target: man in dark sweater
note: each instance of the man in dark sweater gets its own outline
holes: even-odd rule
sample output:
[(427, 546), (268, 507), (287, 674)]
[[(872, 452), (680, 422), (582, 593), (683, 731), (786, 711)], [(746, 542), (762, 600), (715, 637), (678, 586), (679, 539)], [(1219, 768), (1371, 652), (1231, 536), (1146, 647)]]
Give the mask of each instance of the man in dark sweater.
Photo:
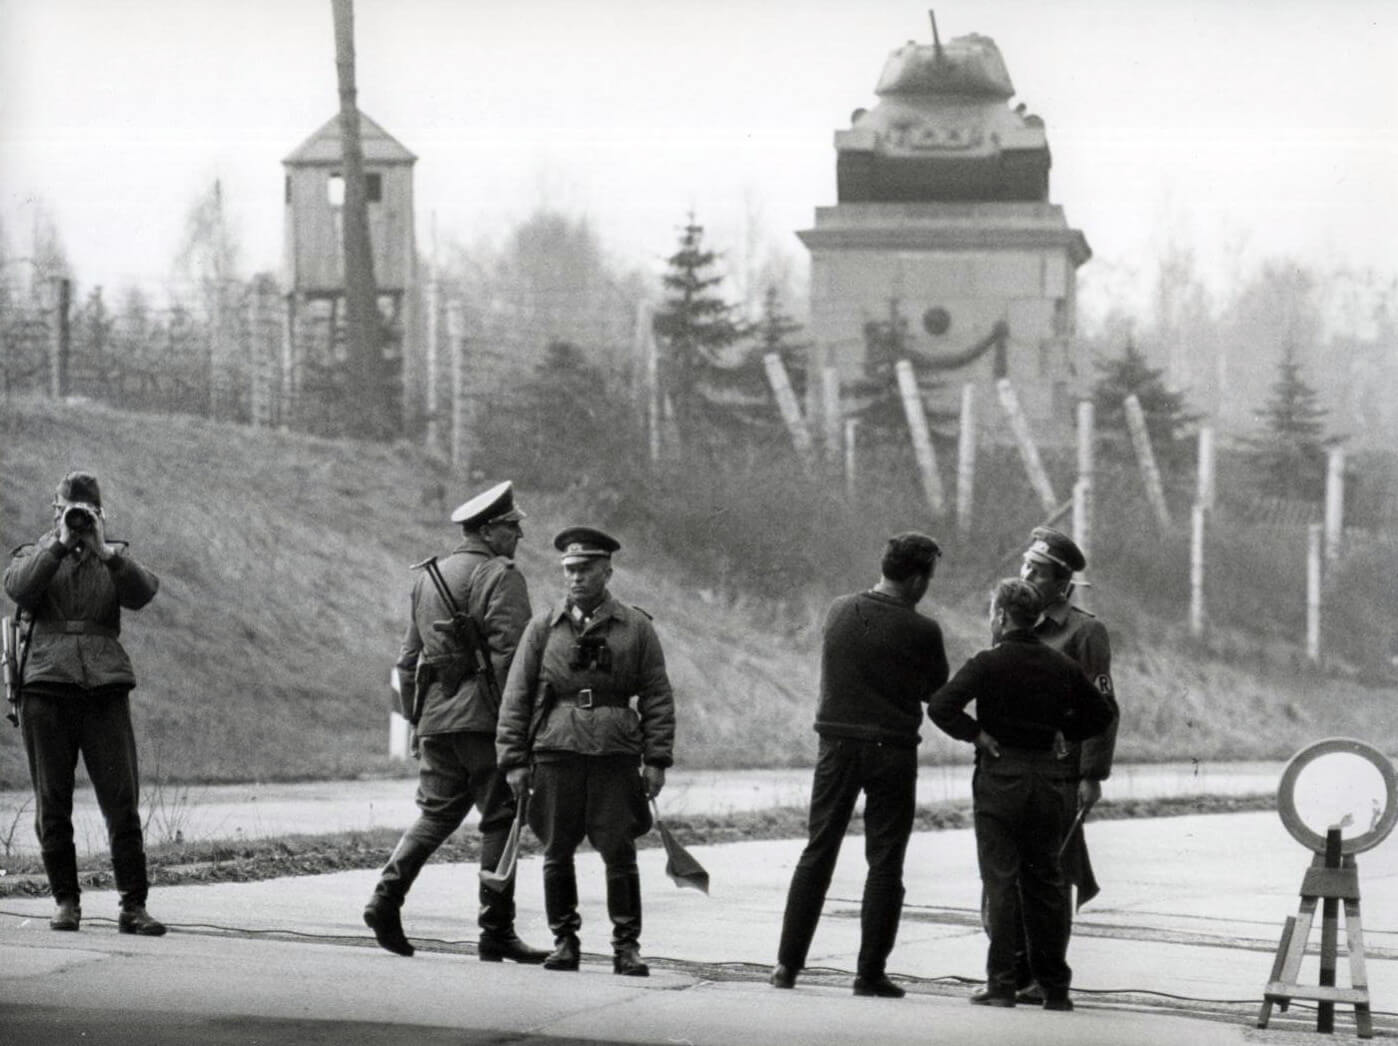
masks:
[(824, 621), (819, 705), (815, 726), (820, 738), (809, 816), (809, 840), (794, 871), (786, 905), (777, 963), (769, 980), (775, 988), (792, 988), (805, 962), (848, 824), (861, 791), (865, 797), (865, 845), (868, 868), (861, 909), (861, 945), (853, 988), (856, 995), (900, 998), (905, 992), (886, 976), (886, 962), (896, 938), (903, 897), (903, 862), (915, 814), (918, 743), (924, 702), (949, 676), (940, 626), (915, 610), (929, 587), (941, 549), (929, 536), (909, 531), (890, 538), (881, 562), (881, 579), (873, 589), (836, 598)]
[[(1070, 912), (1059, 856), (1076, 802), (1077, 767), (1057, 755), (1056, 734), (1073, 743), (1105, 732), (1116, 719), (1115, 701), (1092, 684), (1073, 660), (1048, 646), (1032, 630), (1044, 604), (1039, 591), (1027, 581), (1009, 577), (998, 584), (991, 601), (990, 624), (993, 647), (976, 654), (930, 699), (929, 716), (948, 735), (974, 744), (973, 809), (979, 867), (985, 893), (985, 917), (990, 938), (986, 988), (971, 995), (974, 1004), (1010, 1007), (1016, 1002), (1015, 940), (1022, 906), (1031, 972), (1044, 991), (1044, 1009), (1070, 1010), (1071, 971), (1066, 960)], [(964, 712), (970, 702), (976, 701), (976, 718)]]

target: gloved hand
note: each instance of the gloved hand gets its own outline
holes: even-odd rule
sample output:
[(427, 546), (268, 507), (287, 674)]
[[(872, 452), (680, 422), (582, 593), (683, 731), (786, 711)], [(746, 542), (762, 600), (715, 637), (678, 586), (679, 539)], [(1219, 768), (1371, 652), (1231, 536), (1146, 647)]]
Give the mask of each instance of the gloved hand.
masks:
[(532, 781), (532, 774), (530, 768), (526, 766), (512, 768), (506, 772), (506, 782), (513, 796), (518, 799), (523, 795), (528, 794)]
[(642, 775), (647, 796), (651, 799), (657, 798), (665, 784), (666, 773), (664, 768), (647, 765), (642, 768)]

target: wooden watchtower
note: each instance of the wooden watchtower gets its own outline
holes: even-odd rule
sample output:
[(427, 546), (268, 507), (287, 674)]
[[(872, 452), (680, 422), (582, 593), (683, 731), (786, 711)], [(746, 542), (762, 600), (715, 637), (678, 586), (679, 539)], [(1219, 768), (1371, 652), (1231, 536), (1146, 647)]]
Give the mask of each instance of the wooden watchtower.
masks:
[[(343, 232), (344, 174), (339, 115), (331, 118), (282, 161), (285, 170), (283, 276), (288, 312), (288, 351), (283, 362), (283, 381), (293, 403), (305, 404), (316, 396), (317, 373), (330, 373), (345, 357), (340, 307), (345, 295)], [(417, 284), (413, 173), (417, 157), (367, 115), (359, 113), (374, 278), (385, 326), (384, 351), (385, 375), (401, 390), (406, 335), (412, 330), (411, 313)], [(299, 406), (295, 412), (308, 422), (304, 412)]]

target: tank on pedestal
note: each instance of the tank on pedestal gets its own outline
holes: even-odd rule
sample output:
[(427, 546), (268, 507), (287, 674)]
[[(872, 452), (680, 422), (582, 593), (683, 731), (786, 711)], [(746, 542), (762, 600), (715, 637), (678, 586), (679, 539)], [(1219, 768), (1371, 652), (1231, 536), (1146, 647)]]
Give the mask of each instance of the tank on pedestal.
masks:
[(1042, 119), (1007, 103), (1016, 94), (998, 48), (991, 38), (974, 33), (942, 43), (932, 18), (933, 44), (908, 43), (890, 54), (875, 90), (880, 100), (871, 110), (855, 110), (850, 130), (836, 131), (838, 201), (843, 202), (998, 201), (1047, 201), (1050, 156)]

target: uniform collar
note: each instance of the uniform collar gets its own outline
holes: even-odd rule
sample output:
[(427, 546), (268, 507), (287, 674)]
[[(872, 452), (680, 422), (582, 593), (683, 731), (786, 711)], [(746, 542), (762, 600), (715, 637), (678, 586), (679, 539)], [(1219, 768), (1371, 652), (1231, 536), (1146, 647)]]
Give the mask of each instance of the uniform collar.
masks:
[(493, 557), (497, 556), (479, 536), (473, 534), (464, 535), (461, 543), (453, 550), (451, 554), (472, 553)]
[(1045, 621), (1052, 622), (1055, 626), (1060, 627), (1066, 623), (1071, 611), (1071, 603), (1065, 599), (1049, 605), (1041, 612), (1040, 625)]
[[(592, 613), (588, 620), (591, 625), (601, 620), (614, 616), (618, 605), (609, 592), (604, 593), (603, 599)], [(556, 624), (563, 620), (573, 621), (570, 611), (570, 605), (565, 597), (556, 604), (550, 620), (551, 624)]]

